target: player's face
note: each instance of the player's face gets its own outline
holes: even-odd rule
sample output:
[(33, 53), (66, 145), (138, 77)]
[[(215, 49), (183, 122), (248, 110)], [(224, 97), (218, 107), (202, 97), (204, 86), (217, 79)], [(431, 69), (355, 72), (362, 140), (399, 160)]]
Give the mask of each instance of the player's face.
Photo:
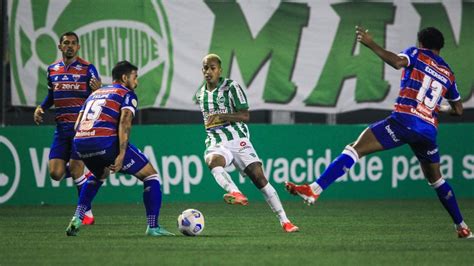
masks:
[(77, 53), (80, 47), (78, 41), (74, 35), (65, 35), (58, 46), (59, 50), (61, 50), (63, 58), (67, 59), (71, 59), (77, 56)]
[(130, 75), (126, 76), (125, 80), (125, 86), (130, 89), (133, 90), (135, 90), (137, 88), (138, 84), (138, 74), (135, 70), (131, 72)]
[(217, 85), (218, 82), (221, 75), (222, 71), (221, 67), (216, 59), (212, 59), (206, 58), (203, 61), (202, 73), (207, 84)]

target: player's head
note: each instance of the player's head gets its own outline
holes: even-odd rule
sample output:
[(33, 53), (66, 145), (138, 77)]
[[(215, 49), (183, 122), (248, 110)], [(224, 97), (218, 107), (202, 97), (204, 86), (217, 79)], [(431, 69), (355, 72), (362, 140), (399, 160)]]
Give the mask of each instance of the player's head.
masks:
[(77, 53), (80, 48), (78, 35), (76, 33), (72, 32), (64, 32), (59, 39), (58, 49), (62, 52), (63, 59), (67, 59), (66, 60), (74, 58), (77, 56)]
[(204, 78), (208, 84), (212, 84), (217, 85), (217, 84), (222, 73), (222, 68), (221, 66), (222, 62), (219, 56), (215, 54), (208, 54), (203, 58), (202, 63), (202, 71)]
[(432, 50), (435, 50), (440, 51), (444, 46), (444, 38), (442, 33), (437, 29), (433, 27), (428, 27), (419, 31), (417, 36), (420, 47)]
[(129, 62), (127, 61), (121, 61), (116, 64), (112, 70), (112, 77), (114, 82), (119, 83), (128, 88), (134, 90), (138, 85), (138, 68)]

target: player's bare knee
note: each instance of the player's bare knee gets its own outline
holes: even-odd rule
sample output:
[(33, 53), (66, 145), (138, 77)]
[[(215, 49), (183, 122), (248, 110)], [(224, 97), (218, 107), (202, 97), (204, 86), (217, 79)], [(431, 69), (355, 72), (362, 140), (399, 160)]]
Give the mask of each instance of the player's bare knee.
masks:
[(225, 165), (225, 159), (224, 159), (221, 157), (211, 156), (206, 158), (206, 163), (209, 169), (212, 169), (219, 166), (224, 167)]
[(59, 181), (63, 178), (64, 174), (63, 172), (57, 171), (50, 171), (50, 176), (53, 180), (58, 181)]

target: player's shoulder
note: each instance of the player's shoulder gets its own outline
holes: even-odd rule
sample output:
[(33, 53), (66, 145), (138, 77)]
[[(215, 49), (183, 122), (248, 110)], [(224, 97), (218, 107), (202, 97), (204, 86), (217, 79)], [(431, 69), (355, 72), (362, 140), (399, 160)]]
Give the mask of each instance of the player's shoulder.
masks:
[(93, 64), (88, 61), (80, 57), (77, 57), (76, 62), (82, 64), (82, 65), (87, 66), (91, 65)]
[(59, 59), (55, 61), (49, 65), (47, 69), (50, 70), (54, 70), (56, 71), (60, 69), (63, 61), (60, 59)]
[(403, 49), (402, 54), (405, 54), (411, 57), (415, 57), (419, 54), (420, 50), (418, 47), (414, 46), (409, 46), (411, 47), (407, 47), (404, 51)]
[(228, 78), (224, 78), (224, 79), (220, 88), (222, 90), (230, 90), (232, 89), (241, 88), (241, 87), (237, 81)]

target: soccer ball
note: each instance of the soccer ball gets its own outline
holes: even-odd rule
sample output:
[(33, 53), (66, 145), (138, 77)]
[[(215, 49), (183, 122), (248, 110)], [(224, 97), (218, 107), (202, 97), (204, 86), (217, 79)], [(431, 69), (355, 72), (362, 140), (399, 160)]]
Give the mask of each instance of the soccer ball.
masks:
[(187, 236), (194, 236), (198, 235), (203, 231), (205, 223), (203, 214), (199, 211), (195, 209), (187, 209), (182, 212), (179, 216), (177, 220), (177, 222), (178, 230), (183, 234)]

